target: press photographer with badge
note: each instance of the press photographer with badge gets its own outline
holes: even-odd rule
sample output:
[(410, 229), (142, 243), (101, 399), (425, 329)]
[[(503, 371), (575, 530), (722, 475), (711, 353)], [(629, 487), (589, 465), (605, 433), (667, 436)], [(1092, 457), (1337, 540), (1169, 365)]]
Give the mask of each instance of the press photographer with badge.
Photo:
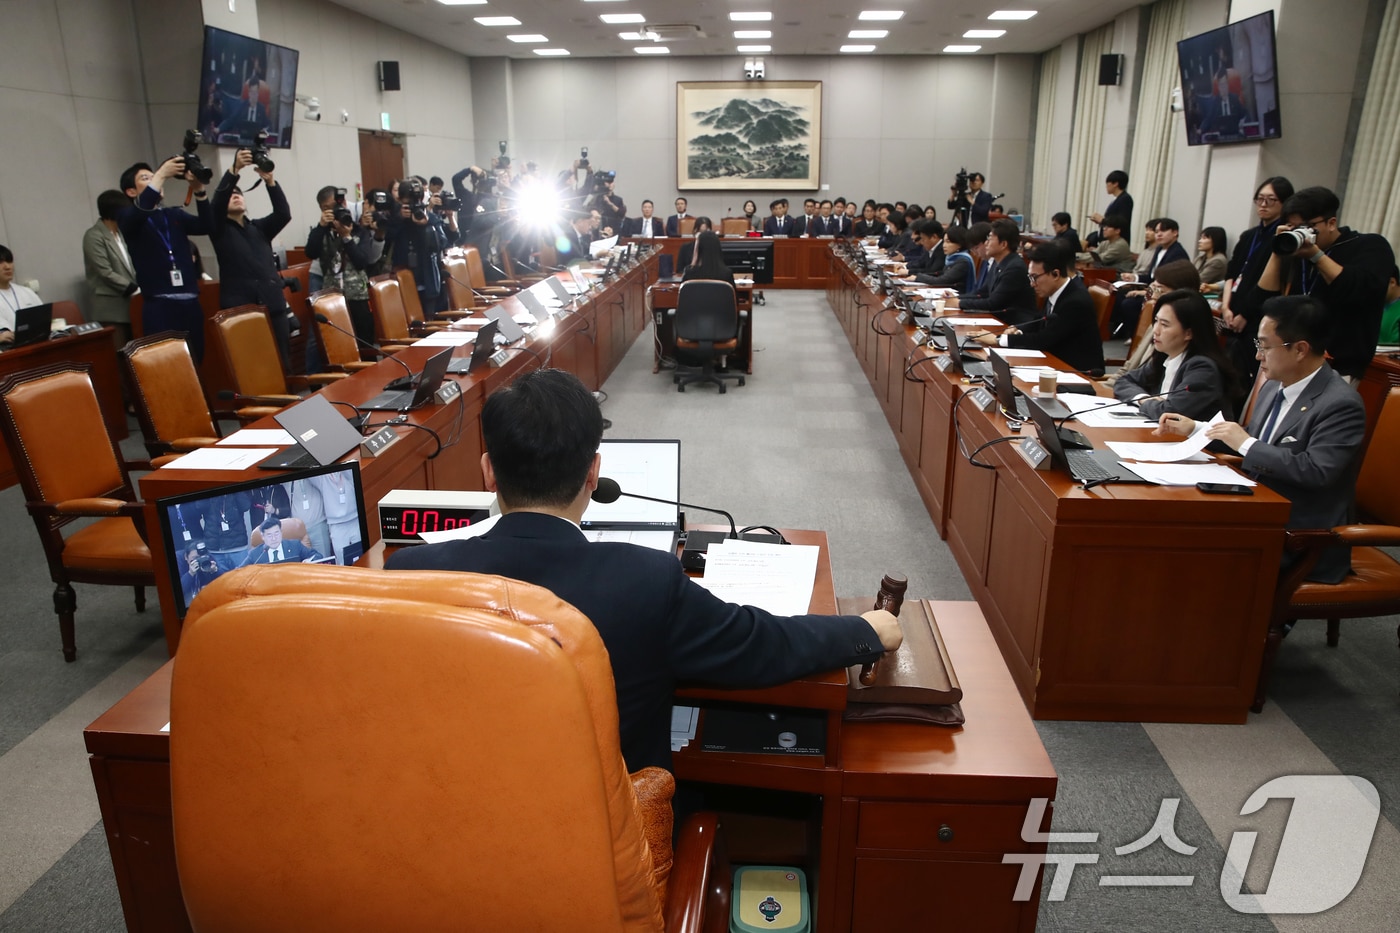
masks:
[[(154, 170), (144, 162), (135, 163), (122, 174), (119, 187), (134, 203), (118, 215), (118, 226), (126, 241), (143, 301), (142, 320), (145, 334), (168, 330), (183, 331), (196, 366), (202, 361), (204, 352), (204, 318), (198, 299), (199, 278), (195, 269), (188, 236), (209, 234), (211, 215), (204, 186), (212, 179), (212, 171), (203, 165), (196, 152), (202, 136), (191, 129), (185, 133), (183, 155), (169, 157)], [(188, 181), (189, 195), (196, 203), (197, 216), (179, 207), (161, 207), (165, 181), (179, 178)]]

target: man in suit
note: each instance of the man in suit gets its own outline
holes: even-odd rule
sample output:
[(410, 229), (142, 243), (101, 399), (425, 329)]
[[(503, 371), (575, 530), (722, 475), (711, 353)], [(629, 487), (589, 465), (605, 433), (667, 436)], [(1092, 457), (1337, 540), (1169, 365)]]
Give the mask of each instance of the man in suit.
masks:
[(846, 212), (847, 202), (838, 202), (833, 204), (831, 220), (832, 235), (838, 237), (851, 237), (853, 229), (853, 222)]
[(1057, 212), (1052, 216), (1051, 223), (1054, 234), (1054, 240), (1066, 250), (1070, 256), (1076, 255), (1081, 249), (1081, 244), (1079, 236), (1072, 226), (1072, 216), (1066, 212)]
[(121, 191), (113, 189), (102, 192), (97, 199), (99, 220), (85, 232), (82, 242), (86, 282), (92, 297), (92, 319), (112, 327), (117, 348), (124, 346), (131, 338), (129, 306), (131, 297), (139, 291), (135, 278), (135, 272), (127, 245), (118, 228), (117, 217), (131, 202)]
[[(1330, 324), (1327, 308), (1313, 296), (1279, 296), (1264, 302), (1257, 341), (1257, 358), (1267, 382), (1259, 390), (1247, 428), (1229, 421), (1209, 426), (1206, 434), (1242, 455), (1244, 472), (1291, 501), (1288, 528), (1329, 528), (1349, 522), (1356, 474), (1366, 426), (1365, 408), (1359, 396), (1325, 360), (1324, 351)], [(1350, 570), (1350, 549), (1336, 546), (1325, 551), (1308, 578), (1321, 583), (1339, 583)], [(1164, 414), (1156, 433), (1190, 435), (1196, 423), (1180, 414)]]
[(826, 236), (835, 236), (839, 227), (839, 223), (833, 215), (833, 203), (829, 200), (823, 200), (818, 207), (818, 211), (807, 226), (806, 235), (811, 237)]
[(245, 561), (245, 565), (319, 561), (324, 559), (320, 553), (303, 545), (300, 541), (284, 540), (280, 520), (274, 517), (269, 517), (259, 526), (262, 534), (263, 543), (251, 549)]
[(635, 237), (650, 238), (660, 236), (664, 230), (661, 221), (653, 216), (655, 206), (651, 200), (643, 200), (641, 207), (641, 216), (626, 222), (623, 235)]
[(1157, 220), (1154, 230), (1155, 244), (1151, 261), (1146, 271), (1142, 273), (1124, 273), (1121, 277), (1122, 281), (1150, 284), (1157, 267), (1166, 263), (1184, 260), (1190, 261), (1190, 257), (1178, 241), (1179, 233), (1179, 224), (1172, 218), (1164, 217)]
[(1103, 212), (1090, 215), (1090, 219), (1096, 224), (1100, 224), (1100, 230), (1089, 234), (1087, 245), (1091, 247), (1104, 239), (1103, 224), (1106, 217), (1117, 216), (1121, 221), (1121, 230), (1125, 232), (1130, 231), (1133, 211), (1133, 200), (1126, 190), (1129, 180), (1127, 173), (1121, 170), (1116, 170), (1109, 173), (1105, 181), (1106, 191), (1114, 199)]
[(770, 203), (771, 216), (764, 220), (762, 232), (765, 236), (794, 236), (794, 220), (787, 215), (789, 204), (788, 199), (780, 198)]
[(602, 415), (591, 393), (571, 373), (536, 369), (488, 397), (481, 418), (486, 451), (481, 460), (486, 488), (498, 494), (502, 515), (493, 528), (476, 538), (403, 549), (385, 561), (388, 569), (454, 570), (502, 575), (546, 587), (582, 612), (597, 628), (608, 651), (615, 679), (622, 749), (629, 772), (647, 766), (669, 767), (670, 698), (678, 680), (737, 687), (758, 687), (874, 659), (901, 643), (897, 619), (879, 610), (859, 616), (775, 616), (760, 609), (723, 602), (687, 577), (673, 554), (624, 543), (590, 543), (577, 526), (599, 481)]
[(1030, 254), (1029, 279), (1036, 295), (1045, 301), (1043, 317), (1018, 327), (1009, 327), (999, 336), (984, 334), (975, 339), (984, 346), (1039, 350), (1056, 356), (1079, 371), (1100, 375), (1104, 372), (1105, 364), (1094, 305), (1082, 280), (1071, 273), (1070, 261), (1058, 244), (1052, 242), (1037, 245)]
[(943, 246), (945, 232), (941, 223), (936, 220), (926, 219), (916, 221), (912, 227), (922, 251), (916, 258), (910, 258), (907, 264), (907, 274), (917, 274), (937, 275), (943, 272), (946, 265), (946, 253)]
[(804, 214), (800, 217), (794, 219), (794, 228), (791, 235), (800, 237), (817, 235), (812, 228), (817, 216), (817, 203), (815, 199), (807, 198), (804, 202)]
[(684, 234), (679, 223), (688, 217), (688, 200), (683, 197), (678, 197), (675, 202), (676, 213), (667, 218), (665, 225), (665, 236), (670, 237), (678, 237)]
[(962, 310), (992, 311), (1011, 323), (1030, 319), (1036, 316), (1036, 294), (1031, 284), (1024, 262), (1018, 254), (1019, 231), (1015, 222), (1004, 217), (990, 224), (991, 232), (986, 236), (984, 254), (993, 264), (991, 271), (982, 276), (982, 282), (971, 295), (959, 296), (958, 305)]
[(558, 265), (567, 265), (588, 260), (589, 256), (590, 229), (593, 223), (591, 212), (576, 211), (570, 219), (569, 225), (564, 228), (561, 242), (556, 243)]

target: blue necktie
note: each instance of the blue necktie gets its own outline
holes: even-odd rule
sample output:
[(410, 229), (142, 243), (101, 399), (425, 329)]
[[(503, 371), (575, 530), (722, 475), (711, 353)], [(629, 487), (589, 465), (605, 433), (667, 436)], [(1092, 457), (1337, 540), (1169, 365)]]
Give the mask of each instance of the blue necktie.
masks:
[(1262, 429), (1258, 436), (1258, 440), (1265, 443), (1269, 442), (1281, 409), (1283, 400), (1283, 393), (1281, 389), (1275, 396), (1269, 410)]

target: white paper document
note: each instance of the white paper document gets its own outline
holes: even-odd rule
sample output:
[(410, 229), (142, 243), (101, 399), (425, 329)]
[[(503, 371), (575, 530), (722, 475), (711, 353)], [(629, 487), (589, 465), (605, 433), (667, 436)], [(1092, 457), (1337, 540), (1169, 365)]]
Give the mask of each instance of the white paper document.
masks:
[(1004, 322), (994, 317), (972, 316), (949, 316), (939, 319), (945, 323), (956, 326), (1004, 326)]
[(1075, 373), (1056, 371), (1052, 366), (1012, 366), (1013, 377), (1029, 383), (1036, 383), (1043, 372), (1056, 372), (1057, 384), (1088, 384), (1089, 380)]
[(1143, 478), (1160, 485), (1177, 486), (1192, 486), (1199, 482), (1233, 484), (1256, 486), (1256, 482), (1242, 475), (1226, 465), (1214, 463), (1138, 463), (1130, 464), (1132, 471)]
[(1181, 462), (1192, 458), (1203, 451), (1211, 440), (1205, 435), (1208, 425), (1223, 421), (1223, 415), (1218, 412), (1209, 422), (1197, 421), (1193, 433), (1188, 437), (1176, 443), (1147, 443), (1112, 441), (1106, 441), (1106, 446), (1122, 459), (1167, 463)]
[(436, 532), (423, 532), (418, 535), (426, 543), (433, 544), (445, 541), (467, 539), (475, 537), (488, 531), (499, 520), (500, 516), (496, 515), (467, 526)]
[(725, 601), (758, 607), (778, 615), (798, 615), (807, 613), (814, 585), (819, 548), (811, 545), (780, 545), (731, 539), (725, 539), (709, 547), (704, 576), (695, 581)]
[(996, 347), (996, 352), (1003, 357), (1009, 359), (1043, 359), (1047, 355), (1042, 351), (1030, 349), (1021, 349)]
[(218, 441), (218, 446), (288, 446), (295, 442), (293, 438), (287, 431), (281, 429), (248, 429), (244, 428)]
[(1106, 428), (1155, 428), (1158, 422), (1144, 417), (1135, 407), (1128, 403), (1095, 396), (1068, 393), (1057, 397), (1060, 402), (1076, 413), (1070, 420), (1087, 427)]
[(590, 542), (617, 542), (634, 544), (674, 554), (676, 547), (676, 533), (672, 531), (625, 529), (586, 529), (584, 533)]
[(618, 239), (617, 235), (589, 243), (589, 251), (590, 257), (596, 257), (605, 254), (617, 244)]
[(276, 452), (276, 448), (263, 447), (251, 448), (227, 447), (208, 447), (198, 449), (164, 465), (159, 469), (192, 470), (217, 470), (240, 471), (251, 467)]
[(432, 333), (417, 341), (411, 345), (415, 346), (442, 347), (462, 346), (474, 342), (476, 333), (466, 332), (441, 331)]

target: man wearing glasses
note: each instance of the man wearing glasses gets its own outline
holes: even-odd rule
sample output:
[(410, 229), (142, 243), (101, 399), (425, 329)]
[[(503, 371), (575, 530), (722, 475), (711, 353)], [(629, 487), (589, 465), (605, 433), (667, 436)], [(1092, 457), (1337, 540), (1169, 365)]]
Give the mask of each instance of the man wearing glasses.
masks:
[[(1333, 368), (1351, 382), (1362, 377), (1375, 354), (1390, 272), (1396, 264), (1393, 250), (1384, 237), (1376, 234), (1363, 234), (1338, 224), (1339, 199), (1333, 192), (1320, 186), (1299, 190), (1283, 204), (1284, 223), (1279, 225), (1274, 250), (1258, 282), (1261, 299), (1284, 292), (1314, 296), (1327, 311), (1330, 330), (1325, 337)], [(1301, 234), (1294, 249), (1293, 238), (1283, 236), (1291, 230)]]
[[(1255, 347), (1260, 366), (1267, 380), (1258, 393), (1247, 428), (1230, 421), (1207, 427), (1206, 434), (1242, 455), (1244, 472), (1291, 501), (1292, 507), (1287, 525), (1291, 528), (1330, 528), (1347, 523), (1353, 496), (1358, 457), (1365, 433), (1366, 416), (1361, 398), (1324, 359), (1330, 313), (1316, 297), (1300, 295), (1273, 298), (1265, 303)], [(1350, 570), (1350, 549), (1335, 546), (1324, 553), (1307, 579), (1323, 583), (1339, 583)], [(1156, 434), (1190, 435), (1196, 422), (1178, 413), (1162, 415)]]

